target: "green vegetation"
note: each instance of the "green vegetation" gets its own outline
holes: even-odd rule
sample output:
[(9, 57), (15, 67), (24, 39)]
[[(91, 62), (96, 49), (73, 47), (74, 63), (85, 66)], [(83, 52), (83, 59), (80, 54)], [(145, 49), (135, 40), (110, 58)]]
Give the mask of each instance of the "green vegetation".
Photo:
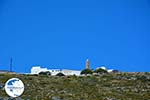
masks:
[(107, 70), (101, 69), (103, 68), (99, 68), (95, 70), (94, 73), (102, 74), (107, 73), (108, 73)]
[(91, 71), (93, 70), (87, 69), (85, 69), (81, 71), (81, 74), (85, 74), (85, 75), (94, 73)]
[[(55, 76), (35, 75), (21, 75), (11, 74), (13, 75), (7, 74), (0, 74), (0, 84), (5, 84), (6, 81), (11, 78), (15, 77), (19, 78), (24, 82), (25, 86), (25, 90), (23, 94), (20, 98), (26, 100), (149, 100), (150, 98), (150, 74), (148, 73), (113, 73), (109, 74), (104, 74), (97, 76), (61, 76), (63, 77)], [(8, 97), (4, 90), (5, 89), (0, 88), (0, 97), (4, 98)]]
[(39, 75), (50, 75), (52, 74), (48, 71), (44, 72), (40, 72)]
[(66, 76), (62, 73), (60, 71), (57, 75), (56, 73), (56, 76)]

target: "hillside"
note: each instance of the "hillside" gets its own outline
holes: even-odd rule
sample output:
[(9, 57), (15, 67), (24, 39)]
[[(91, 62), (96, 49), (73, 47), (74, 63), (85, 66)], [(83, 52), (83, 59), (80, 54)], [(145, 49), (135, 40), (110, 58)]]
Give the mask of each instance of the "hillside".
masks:
[(62, 77), (54, 76), (47, 76), (27, 75), (19, 75), (15, 74), (9, 75), (11, 74), (0, 74), (0, 85), (5, 84), (6, 81), (11, 78), (15, 77), (19, 78), (24, 82), (25, 86), (25, 90), (22, 96), (16, 99), (8, 99), (7, 95), (2, 87), (0, 87), (0, 100), (150, 100), (150, 73), (116, 73), (112, 74), (106, 74), (98, 76), (78, 76), (80, 77), (74, 76), (66, 76)]

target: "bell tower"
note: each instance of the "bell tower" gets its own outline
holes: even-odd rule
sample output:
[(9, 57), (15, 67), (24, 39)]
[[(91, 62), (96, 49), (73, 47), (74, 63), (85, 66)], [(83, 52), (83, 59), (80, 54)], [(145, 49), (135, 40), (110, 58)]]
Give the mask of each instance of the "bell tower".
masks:
[(90, 62), (88, 58), (86, 61), (86, 69), (90, 69)]

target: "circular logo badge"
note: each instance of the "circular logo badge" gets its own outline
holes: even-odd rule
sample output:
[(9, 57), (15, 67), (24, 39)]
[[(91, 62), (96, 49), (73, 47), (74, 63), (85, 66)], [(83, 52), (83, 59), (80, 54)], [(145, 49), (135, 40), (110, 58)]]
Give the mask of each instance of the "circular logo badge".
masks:
[(22, 81), (20, 79), (16, 78), (12, 78), (8, 80), (5, 85), (5, 90), (8, 95), (12, 97), (19, 97), (21, 94), (22, 96), (22, 94), (24, 91), (24, 85)]

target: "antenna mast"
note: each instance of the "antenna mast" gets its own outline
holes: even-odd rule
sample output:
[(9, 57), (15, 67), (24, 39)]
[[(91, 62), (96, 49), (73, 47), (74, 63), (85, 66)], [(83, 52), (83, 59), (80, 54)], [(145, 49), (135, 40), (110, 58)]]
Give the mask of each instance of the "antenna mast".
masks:
[(11, 57), (10, 59), (10, 72), (12, 72), (12, 63), (13, 59)]

